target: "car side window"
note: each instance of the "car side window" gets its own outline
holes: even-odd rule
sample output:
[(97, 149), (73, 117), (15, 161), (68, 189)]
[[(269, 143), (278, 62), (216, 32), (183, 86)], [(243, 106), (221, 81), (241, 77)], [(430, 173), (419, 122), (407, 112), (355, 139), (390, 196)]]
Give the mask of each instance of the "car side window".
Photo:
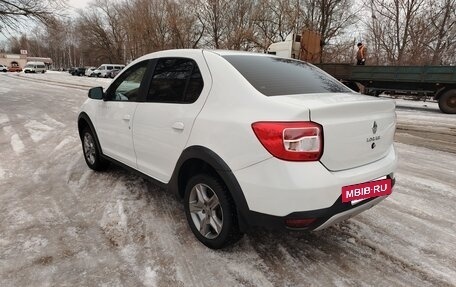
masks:
[(203, 79), (197, 64), (194, 60), (185, 58), (160, 58), (157, 62), (150, 86), (147, 99), (150, 102), (177, 103), (192, 103), (197, 100), (204, 86)]
[(139, 92), (142, 80), (146, 72), (149, 61), (148, 60), (139, 63), (130, 68), (121, 75), (113, 84), (110, 88), (108, 92), (108, 99), (112, 101), (139, 101)]

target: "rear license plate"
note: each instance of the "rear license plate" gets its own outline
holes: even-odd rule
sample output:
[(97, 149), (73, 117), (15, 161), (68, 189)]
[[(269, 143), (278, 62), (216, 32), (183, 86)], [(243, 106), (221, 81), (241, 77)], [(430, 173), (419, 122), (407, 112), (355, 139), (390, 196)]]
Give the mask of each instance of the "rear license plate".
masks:
[(347, 202), (351, 202), (355, 204), (362, 200), (374, 197), (389, 195), (392, 193), (392, 183), (391, 179), (384, 179), (380, 180), (342, 187), (342, 201), (343, 203)]

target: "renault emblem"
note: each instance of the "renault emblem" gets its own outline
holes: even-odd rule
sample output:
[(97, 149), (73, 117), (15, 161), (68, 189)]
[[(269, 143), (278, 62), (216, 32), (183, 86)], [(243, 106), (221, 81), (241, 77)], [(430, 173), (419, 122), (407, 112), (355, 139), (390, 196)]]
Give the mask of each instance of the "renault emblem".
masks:
[(377, 125), (376, 121), (374, 121), (374, 123), (372, 129), (373, 134), (376, 134), (378, 126)]

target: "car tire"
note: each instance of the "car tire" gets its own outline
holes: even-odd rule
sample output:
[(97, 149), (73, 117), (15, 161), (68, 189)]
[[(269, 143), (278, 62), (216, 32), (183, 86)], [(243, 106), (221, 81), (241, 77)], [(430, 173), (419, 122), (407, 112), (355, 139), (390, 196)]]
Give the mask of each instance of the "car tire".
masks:
[(84, 158), (88, 166), (92, 169), (96, 171), (101, 171), (106, 169), (109, 163), (101, 157), (101, 154), (97, 140), (94, 134), (90, 128), (86, 127), (83, 131), (81, 135), (81, 139), (82, 143)]
[(218, 178), (208, 174), (200, 174), (191, 178), (186, 185), (184, 200), (184, 207), (188, 223), (193, 233), (198, 240), (209, 248), (218, 249), (231, 245), (241, 239), (242, 235), (239, 229), (235, 205), (225, 184)]

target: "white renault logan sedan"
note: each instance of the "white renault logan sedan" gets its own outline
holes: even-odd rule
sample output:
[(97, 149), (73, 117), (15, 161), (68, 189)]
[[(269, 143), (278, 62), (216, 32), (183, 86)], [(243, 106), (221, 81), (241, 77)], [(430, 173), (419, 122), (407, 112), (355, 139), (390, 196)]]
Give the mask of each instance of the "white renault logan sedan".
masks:
[(237, 241), (250, 227), (258, 226), (276, 229), (318, 230), (357, 214), (377, 204), (391, 194), (397, 158), (393, 145), (396, 119), (394, 102), (355, 93), (321, 70), (305, 62), (262, 54), (227, 51), (189, 50), (171, 50), (149, 54), (134, 61), (117, 76), (106, 91), (99, 87), (90, 90), (88, 100), (82, 105), (78, 120), (78, 127), (87, 166), (95, 170), (103, 170), (110, 161), (133, 170), (175, 193), (183, 199), (187, 221), (197, 239), (210, 248), (221, 248)]

